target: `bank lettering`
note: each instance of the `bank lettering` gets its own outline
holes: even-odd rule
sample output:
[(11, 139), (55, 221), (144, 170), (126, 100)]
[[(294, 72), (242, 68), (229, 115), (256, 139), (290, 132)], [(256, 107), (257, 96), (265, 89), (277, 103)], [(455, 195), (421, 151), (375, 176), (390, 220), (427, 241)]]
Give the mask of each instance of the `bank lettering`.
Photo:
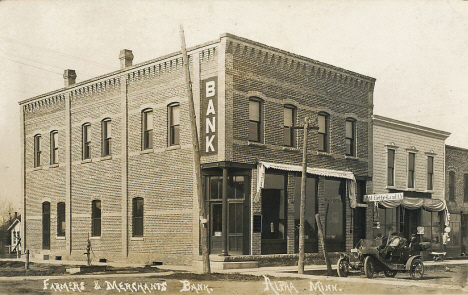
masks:
[(217, 89), (217, 77), (213, 77), (202, 81), (202, 108), (201, 112), (202, 116), (202, 120), (201, 124), (202, 128), (202, 139), (204, 136), (205, 140), (201, 142), (204, 142), (204, 146), (202, 150), (205, 154), (213, 154), (217, 153), (218, 144), (217, 139), (217, 106), (218, 102)]

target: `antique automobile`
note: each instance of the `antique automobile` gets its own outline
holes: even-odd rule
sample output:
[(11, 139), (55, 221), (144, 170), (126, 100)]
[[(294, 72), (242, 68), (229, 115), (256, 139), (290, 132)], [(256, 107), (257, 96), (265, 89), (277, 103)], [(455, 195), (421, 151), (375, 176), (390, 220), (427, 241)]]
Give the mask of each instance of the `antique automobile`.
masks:
[(354, 249), (351, 249), (351, 254), (341, 254), (337, 264), (337, 272), (340, 277), (347, 277), (351, 269), (356, 270), (364, 271), (367, 278), (373, 278), (375, 273), (384, 272), (385, 276), (390, 277), (395, 277), (398, 272), (408, 272), (413, 279), (422, 279), (424, 272), (424, 265), (420, 255), (421, 246), (417, 243), (415, 237), (408, 242), (400, 236), (389, 238), (388, 244), (386, 240), (378, 239), (372, 240), (366, 239), (360, 240)]

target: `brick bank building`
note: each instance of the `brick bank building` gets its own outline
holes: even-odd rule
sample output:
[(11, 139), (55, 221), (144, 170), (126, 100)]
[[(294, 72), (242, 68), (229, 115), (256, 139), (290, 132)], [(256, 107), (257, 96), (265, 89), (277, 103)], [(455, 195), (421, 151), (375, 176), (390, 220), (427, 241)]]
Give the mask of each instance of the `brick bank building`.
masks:
[[(324, 226), (326, 242), (331, 252), (346, 251), (373, 229), (362, 200), (366, 191), (371, 191), (373, 90), (375, 79), (229, 34), (224, 34), (217, 40), (188, 49), (201, 146), (202, 174), (208, 219), (210, 254), (238, 255), (294, 254), (298, 252), (298, 237), (303, 131), (290, 128), (302, 124), (307, 115), (318, 129), (309, 131), (305, 237), (306, 252), (317, 253), (320, 249), (314, 215), (319, 212)], [(65, 87), (21, 102), (22, 131), (24, 216), (23, 244), (37, 259), (57, 259), (84, 260), (88, 236), (96, 258), (118, 261), (154, 262), (189, 264), (199, 259), (199, 208), (196, 196), (188, 102), (180, 52), (135, 65), (131, 51), (123, 50), (120, 55), (121, 70), (75, 84), (76, 74), (71, 70), (64, 71)], [(223, 232), (223, 197), (227, 199), (225, 225)], [(227, 240), (225, 250), (222, 245), (223, 238)]]

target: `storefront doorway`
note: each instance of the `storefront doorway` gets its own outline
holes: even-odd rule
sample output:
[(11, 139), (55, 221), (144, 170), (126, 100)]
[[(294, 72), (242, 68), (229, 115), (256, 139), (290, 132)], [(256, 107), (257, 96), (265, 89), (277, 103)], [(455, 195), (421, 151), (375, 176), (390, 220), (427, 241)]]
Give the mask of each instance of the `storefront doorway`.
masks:
[(325, 187), (325, 219), (324, 234), (328, 252), (344, 252), (346, 247), (345, 238), (345, 199), (346, 187), (345, 180), (333, 179), (325, 179), (324, 185)]
[[(227, 237), (227, 249), (229, 255), (241, 255), (249, 254), (249, 232), (250, 224), (249, 220), (250, 184), (250, 177), (247, 175), (234, 175), (242, 172), (231, 172), (228, 178)], [(222, 228), (222, 208), (222, 191), (223, 176), (219, 175), (205, 175), (205, 191), (207, 202), (207, 209), (209, 213), (209, 224), (210, 254), (220, 254), (222, 250), (222, 243), (223, 239)]]
[[(305, 253), (318, 253), (318, 237), (315, 216), (318, 212), (317, 183), (318, 185), (317, 178), (309, 175), (307, 176), (306, 187), (305, 212), (304, 225), (304, 249)], [(295, 229), (295, 253), (299, 253), (299, 238), (300, 216), (301, 194), (301, 186), (302, 178), (300, 174), (295, 177), (294, 211)]]
[(264, 188), (261, 193), (262, 201), (262, 229), (261, 250), (261, 254), (287, 254), (286, 229), (286, 195), (285, 191), (287, 175), (283, 174), (267, 173), (265, 175), (265, 183)]

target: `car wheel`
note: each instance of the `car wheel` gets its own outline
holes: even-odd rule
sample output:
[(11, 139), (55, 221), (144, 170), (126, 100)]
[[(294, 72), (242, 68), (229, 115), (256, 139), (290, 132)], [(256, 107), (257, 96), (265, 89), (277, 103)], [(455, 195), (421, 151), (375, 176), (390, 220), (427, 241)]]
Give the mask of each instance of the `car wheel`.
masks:
[(345, 259), (341, 258), (338, 260), (337, 267), (337, 272), (339, 277), (347, 277), (349, 273), (349, 266), (350, 268), (349, 262)]
[(395, 277), (397, 273), (397, 271), (391, 270), (385, 270), (384, 273), (386, 277)]
[(410, 274), (413, 279), (420, 279), (423, 277), (424, 273), (424, 267), (423, 263), (421, 259), (414, 259), (411, 264), (410, 270)]
[(375, 272), (375, 266), (373, 257), (369, 256), (368, 255), (365, 259), (364, 264), (364, 269), (366, 277), (370, 279), (374, 277), (373, 276)]

